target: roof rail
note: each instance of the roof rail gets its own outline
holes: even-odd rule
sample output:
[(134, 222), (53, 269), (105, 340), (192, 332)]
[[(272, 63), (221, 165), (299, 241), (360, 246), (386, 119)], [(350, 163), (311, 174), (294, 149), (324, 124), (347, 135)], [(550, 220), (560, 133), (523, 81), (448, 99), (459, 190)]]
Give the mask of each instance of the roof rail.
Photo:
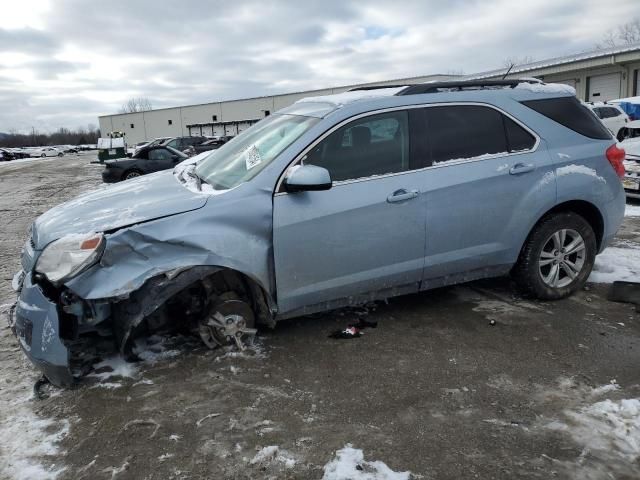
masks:
[(450, 81), (427, 83), (410, 85), (405, 89), (395, 94), (401, 96), (417, 94), (433, 93), (437, 93), (443, 90), (453, 90), (462, 91), (467, 89), (471, 90), (487, 88), (505, 87), (514, 88), (521, 83), (541, 83), (530, 79), (510, 79), (506, 80), (472, 80)]

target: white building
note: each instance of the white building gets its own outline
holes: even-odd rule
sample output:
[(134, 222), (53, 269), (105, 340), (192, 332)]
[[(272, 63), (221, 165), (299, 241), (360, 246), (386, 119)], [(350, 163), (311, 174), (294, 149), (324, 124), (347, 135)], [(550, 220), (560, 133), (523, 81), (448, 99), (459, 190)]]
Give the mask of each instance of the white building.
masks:
[[(152, 110), (145, 112), (99, 116), (100, 132), (123, 131), (129, 144), (166, 136), (211, 135), (235, 135), (260, 119), (305, 97), (339, 93), (358, 86), (394, 84), (399, 85), (451, 79), (452, 76), (438, 74), (392, 80), (293, 93)], [(508, 73), (507, 78), (530, 77), (540, 78), (546, 82), (566, 83), (576, 88), (578, 98), (588, 101), (604, 101), (622, 97), (640, 95), (640, 44), (583, 53), (540, 61), (515, 67)], [(504, 68), (463, 77), (467, 79), (491, 79), (502, 78), (508, 71)]]

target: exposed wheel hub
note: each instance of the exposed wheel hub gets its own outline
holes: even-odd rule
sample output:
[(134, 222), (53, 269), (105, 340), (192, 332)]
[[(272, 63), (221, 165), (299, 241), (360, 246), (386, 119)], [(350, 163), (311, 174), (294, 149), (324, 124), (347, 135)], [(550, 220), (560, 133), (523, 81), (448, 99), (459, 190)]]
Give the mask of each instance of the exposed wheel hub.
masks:
[(211, 310), (209, 316), (201, 321), (199, 327), (199, 333), (204, 343), (210, 348), (217, 348), (218, 346), (231, 345), (235, 343), (239, 350), (244, 350), (247, 345), (251, 344), (257, 331), (254, 327), (255, 323), (254, 315), (250, 305), (243, 301), (242, 300), (224, 300), (216, 304)]

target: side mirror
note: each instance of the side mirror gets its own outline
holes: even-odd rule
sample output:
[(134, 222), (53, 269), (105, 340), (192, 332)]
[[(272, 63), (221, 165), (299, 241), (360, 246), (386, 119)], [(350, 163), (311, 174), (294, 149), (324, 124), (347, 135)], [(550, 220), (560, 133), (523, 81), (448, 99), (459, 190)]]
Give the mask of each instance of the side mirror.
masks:
[(316, 191), (327, 190), (331, 188), (332, 182), (328, 170), (324, 168), (313, 165), (298, 165), (290, 171), (284, 182), (286, 190), (289, 192)]

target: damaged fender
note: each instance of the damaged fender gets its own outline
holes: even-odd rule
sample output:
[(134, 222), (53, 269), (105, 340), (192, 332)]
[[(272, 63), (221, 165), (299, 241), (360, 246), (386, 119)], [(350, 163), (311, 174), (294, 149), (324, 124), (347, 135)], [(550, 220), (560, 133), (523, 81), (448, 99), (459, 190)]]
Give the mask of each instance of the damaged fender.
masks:
[(111, 313), (119, 316), (114, 326), (121, 347), (125, 344), (132, 329), (173, 295), (192, 283), (222, 269), (230, 269), (241, 273), (250, 279), (264, 292), (269, 309), (275, 312), (272, 254), (272, 241), (271, 192), (258, 190), (248, 195), (239, 188), (231, 192), (212, 197), (202, 209), (159, 219), (123, 229), (106, 236), (106, 248), (98, 263), (64, 285), (84, 301), (109, 301), (120, 306)]

